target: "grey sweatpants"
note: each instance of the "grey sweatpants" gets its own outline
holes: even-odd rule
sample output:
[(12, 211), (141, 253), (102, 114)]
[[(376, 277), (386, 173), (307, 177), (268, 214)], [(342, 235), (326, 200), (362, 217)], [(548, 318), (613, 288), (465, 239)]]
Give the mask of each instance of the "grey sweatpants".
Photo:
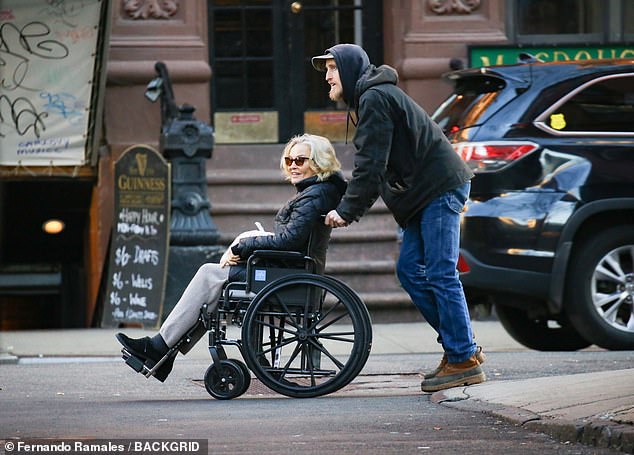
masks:
[(174, 346), (197, 322), (202, 306), (206, 303), (210, 305), (209, 311), (213, 310), (218, 303), (224, 283), (227, 281), (230, 267), (221, 268), (220, 264), (212, 263), (207, 263), (202, 265), (187, 286), (181, 297), (158, 331), (169, 348)]

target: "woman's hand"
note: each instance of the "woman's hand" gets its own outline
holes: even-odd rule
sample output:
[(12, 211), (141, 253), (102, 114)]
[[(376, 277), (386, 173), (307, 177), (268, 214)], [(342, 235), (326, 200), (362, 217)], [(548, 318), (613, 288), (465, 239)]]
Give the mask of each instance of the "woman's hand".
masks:
[(237, 264), (240, 260), (240, 256), (238, 255), (233, 254), (233, 253), (230, 246), (224, 253), (220, 260), (220, 264), (222, 268), (224, 268), (228, 266), (232, 266), (237, 265)]
[(241, 259), (239, 255), (233, 254), (231, 247), (239, 243), (240, 239), (245, 238), (259, 236), (270, 236), (275, 235), (271, 232), (264, 231), (257, 229), (259, 230), (252, 230), (243, 232), (238, 235), (233, 241), (227, 250), (226, 250), (221, 259), (220, 262), (221, 267), (232, 266), (237, 264)]

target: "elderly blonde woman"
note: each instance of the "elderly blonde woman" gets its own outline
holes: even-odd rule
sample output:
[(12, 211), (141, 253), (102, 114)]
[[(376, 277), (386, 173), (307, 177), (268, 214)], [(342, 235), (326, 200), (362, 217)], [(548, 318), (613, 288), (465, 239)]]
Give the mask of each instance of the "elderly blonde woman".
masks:
[[(204, 304), (217, 305), (224, 284), (229, 281), (243, 281), (245, 273), (244, 262), (253, 251), (261, 249), (308, 252), (315, 259), (318, 272), (323, 272), (327, 247), (331, 229), (323, 223), (322, 217), (337, 206), (346, 189), (346, 183), (341, 174), (340, 165), (333, 147), (329, 140), (320, 136), (304, 134), (292, 138), (285, 146), (280, 162), (280, 167), (286, 179), (295, 186), (297, 193), (276, 213), (274, 232), (250, 231), (240, 234), (225, 252), (219, 263), (206, 263), (201, 266), (186, 288), (181, 297), (155, 336), (133, 339), (122, 333), (115, 335), (120, 343), (132, 354), (142, 359), (150, 369), (197, 323), (201, 308)], [(174, 356), (157, 368), (154, 377), (163, 383), (172, 370)], [(310, 253), (307, 247), (310, 239)]]

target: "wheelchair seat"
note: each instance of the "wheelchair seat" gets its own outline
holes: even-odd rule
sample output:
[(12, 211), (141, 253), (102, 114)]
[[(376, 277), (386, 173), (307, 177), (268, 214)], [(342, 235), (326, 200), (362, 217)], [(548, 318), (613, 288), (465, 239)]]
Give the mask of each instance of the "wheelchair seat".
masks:
[(316, 266), (314, 259), (299, 252), (271, 250), (255, 250), (246, 263), (246, 280), (229, 282), (224, 285), (223, 292), (225, 309), (234, 304), (251, 302), (260, 290), (269, 283), (279, 278), (304, 271), (308, 273), (315, 273)]

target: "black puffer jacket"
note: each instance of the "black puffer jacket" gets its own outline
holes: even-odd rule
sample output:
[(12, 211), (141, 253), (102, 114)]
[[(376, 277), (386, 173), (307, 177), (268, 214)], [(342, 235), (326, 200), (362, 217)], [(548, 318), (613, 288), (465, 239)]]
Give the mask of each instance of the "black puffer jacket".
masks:
[(441, 130), (421, 107), (397, 86), (398, 76), (394, 69), (386, 65), (377, 68), (369, 63), (366, 52), (357, 45), (339, 44), (325, 51), (334, 56), (342, 83), (344, 101), (352, 108), (356, 109), (358, 123), (353, 141), (356, 148), (352, 178), (348, 185), (348, 189), (336, 211), (348, 222), (356, 221), (365, 214), (380, 195), (400, 226), (405, 227), (410, 219), (436, 197), (467, 182), (473, 177), (473, 173), (453, 149)]
[(311, 256), (316, 260), (318, 273), (323, 273), (331, 230), (323, 222), (322, 216), (337, 206), (346, 189), (346, 183), (340, 173), (335, 173), (323, 181), (319, 181), (316, 176), (310, 177), (296, 184), (297, 194), (291, 199), (277, 212), (275, 219), (274, 236), (245, 237), (232, 247), (232, 251), (243, 259), (247, 259), (253, 251), (263, 249), (290, 251), (298, 251)]

